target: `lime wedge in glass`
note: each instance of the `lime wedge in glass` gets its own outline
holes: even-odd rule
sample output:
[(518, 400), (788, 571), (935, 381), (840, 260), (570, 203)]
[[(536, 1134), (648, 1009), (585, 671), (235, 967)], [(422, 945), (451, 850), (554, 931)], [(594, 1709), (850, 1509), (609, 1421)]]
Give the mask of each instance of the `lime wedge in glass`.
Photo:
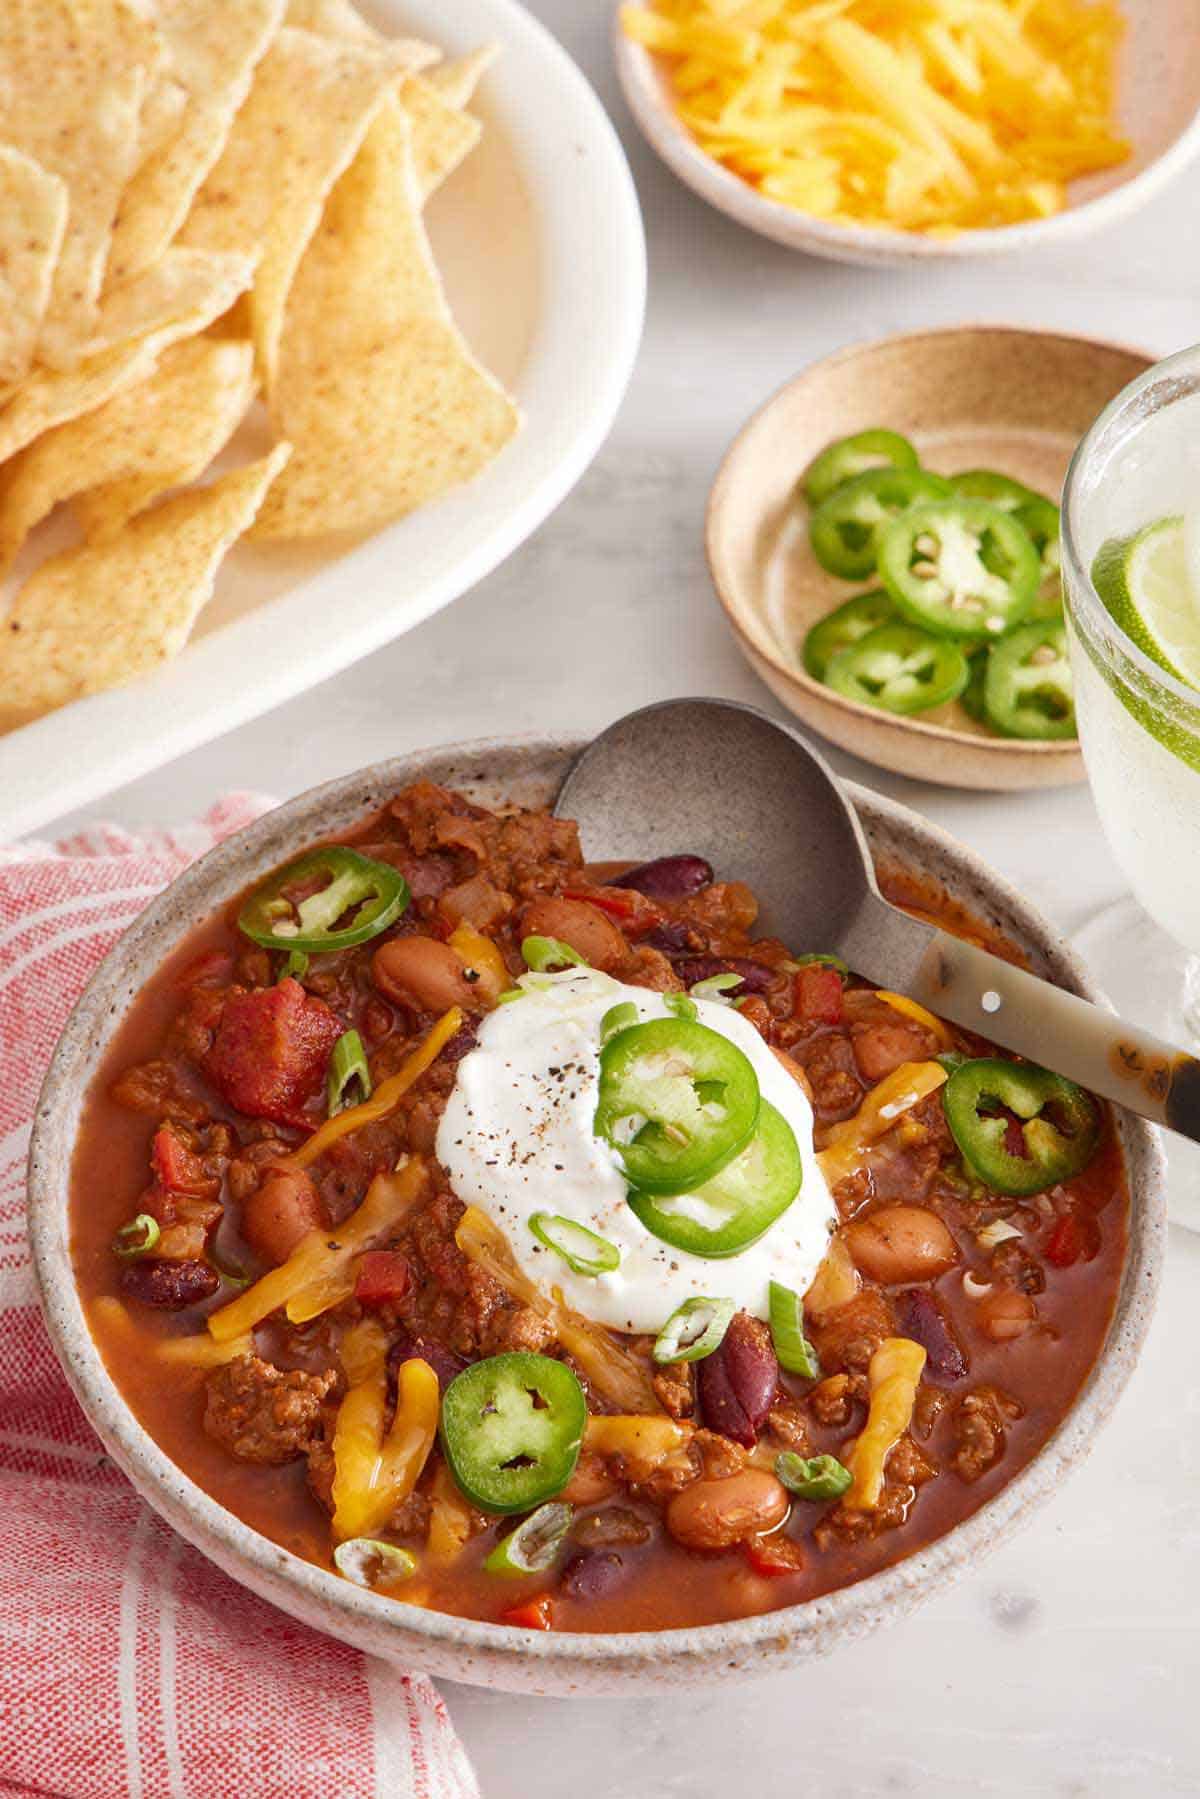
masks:
[(1173, 516), (1153, 523), (1131, 538), (1111, 541), (1100, 550), (1092, 570), (1095, 588), (1116, 622), (1148, 657), (1184, 683), (1200, 689), (1200, 597), (1194, 587), (1183, 519)]

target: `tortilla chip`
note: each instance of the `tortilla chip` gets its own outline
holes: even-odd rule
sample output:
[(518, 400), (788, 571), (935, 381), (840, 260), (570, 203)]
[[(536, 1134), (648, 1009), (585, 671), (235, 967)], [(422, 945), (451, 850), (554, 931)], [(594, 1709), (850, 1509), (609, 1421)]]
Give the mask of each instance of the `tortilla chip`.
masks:
[(499, 54), (499, 45), (489, 43), (460, 58), (446, 60), (431, 70), (425, 78), (437, 92), (445, 104), (459, 110), (466, 108), (474, 97), (483, 76)]
[(248, 98), (236, 119), (221, 157), (203, 186), (183, 228), (181, 241), (198, 248), (262, 250), (252, 293), (251, 323), (262, 379), (268, 391), (273, 379), (284, 309), (297, 267), (320, 219), (329, 192), (353, 158), (372, 119), (396, 79), (437, 55), (416, 41), (404, 40), (384, 45), (333, 39), (285, 26), (258, 68)]
[(349, 38), (367, 42), (380, 42), (383, 36), (364, 19), (350, 0), (288, 0), (287, 24), (323, 35)]
[(65, 183), (69, 200), (68, 218), (38, 348), (40, 359), (68, 367), (79, 343), (90, 334), (94, 305), (100, 293), (118, 200), (138, 158), (140, 110), (162, 54), (155, 25), (122, 0), (5, 0), (0, 9), (0, 141), (24, 152)]
[(292, 461), (265, 501), (253, 534), (257, 537), (291, 538), (375, 527), (409, 511), (473, 476), (494, 457), (519, 426), (516, 405), (472, 357), (446, 305), (421, 220), (406, 117), (394, 100), (379, 111), (359, 154), (332, 194), (325, 218), (300, 267), (290, 300), (272, 412), (278, 430), (296, 446)]
[(217, 569), (229, 548), (246, 531), (274, 477), (287, 461), (289, 446), (280, 444), (263, 460), (226, 476), (209, 487), (185, 493), (138, 517), (105, 545), (73, 549), (48, 560), (27, 581), (0, 630), (0, 728), (10, 728), (78, 698), (144, 675), (181, 650), (213, 589)]
[(37, 368), (25, 383), (17, 388), (0, 411), (0, 464), (23, 449), (44, 432), (89, 412), (124, 390), (147, 378), (161, 353), (172, 344), (203, 331), (232, 304), (237, 295), (248, 287), (254, 270), (251, 258), (229, 255), (219, 259), (221, 279), (208, 282), (201, 304), (141, 337), (92, 359), (67, 372)]
[(197, 479), (229, 440), (253, 398), (253, 347), (197, 336), (167, 351), (152, 376), (87, 414), (45, 434), (5, 466), (0, 484), (0, 577), (8, 571), (29, 532), (61, 502), (78, 495), (77, 510), (89, 541), (103, 541), (116, 535), (128, 520), (167, 489)]
[(0, 385), (21, 382), (31, 366), (35, 345), (50, 295), (55, 268), (67, 222), (68, 196), (64, 183), (17, 150), (0, 147)]
[(169, 85), (182, 91), (183, 107), (173, 130), (160, 130), (160, 143), (144, 158), (120, 200), (109, 259), (109, 282), (120, 281), (151, 267), (164, 252), (179, 229), (198, 190), (221, 154), (236, 114), (248, 94), (254, 70), (281, 24), (285, 0), (159, 0), (158, 16), (170, 72), (157, 86), (151, 103), (163, 105), (162, 90)]
[(101, 301), (94, 335), (86, 347), (88, 356), (100, 355), (122, 344), (154, 333), (180, 319), (204, 312), (213, 318), (226, 310), (249, 284), (244, 278), (247, 259), (208, 251), (172, 247), (149, 269), (105, 293)]

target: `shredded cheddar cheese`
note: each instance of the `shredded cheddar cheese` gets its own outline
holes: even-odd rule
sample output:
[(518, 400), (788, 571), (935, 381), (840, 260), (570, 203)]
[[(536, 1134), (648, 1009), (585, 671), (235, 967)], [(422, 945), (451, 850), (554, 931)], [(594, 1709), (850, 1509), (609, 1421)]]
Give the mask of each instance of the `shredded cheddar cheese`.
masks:
[(1115, 70), (1125, 22), (1114, 0), (650, 0), (621, 7), (624, 33), (666, 61), (678, 117), (703, 150), (766, 197), (827, 220), (938, 235), (1044, 217), (1066, 206), (1068, 183), (1122, 163), (1131, 152), (1115, 120)]
[(868, 1370), (868, 1415), (866, 1424), (847, 1460), (853, 1480), (842, 1501), (850, 1510), (873, 1510), (878, 1506), (883, 1488), (887, 1459), (911, 1423), (919, 1383), (926, 1361), (926, 1350), (910, 1339), (894, 1337), (884, 1339), (872, 1356)]
[(881, 1081), (865, 1098), (857, 1113), (852, 1118), (828, 1128), (826, 1146), (816, 1157), (830, 1189), (866, 1164), (872, 1146), (891, 1129), (904, 1114), (943, 1085), (947, 1078), (946, 1070), (937, 1062), (903, 1063)]
[(951, 1048), (953, 1040), (948, 1027), (925, 1007), (905, 995), (886, 990), (878, 989), (875, 996), (903, 1015), (923, 1025), (944, 1048)]

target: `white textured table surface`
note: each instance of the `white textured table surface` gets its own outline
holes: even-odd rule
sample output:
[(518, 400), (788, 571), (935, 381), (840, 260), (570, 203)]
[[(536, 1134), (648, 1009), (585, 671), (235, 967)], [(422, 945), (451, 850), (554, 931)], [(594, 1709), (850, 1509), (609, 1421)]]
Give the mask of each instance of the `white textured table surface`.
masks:
[[(809, 359), (846, 342), (922, 325), (983, 320), (1074, 329), (1168, 352), (1200, 337), (1200, 240), (1194, 222), (1197, 175), (1187, 176), (1132, 224), (1069, 252), (948, 270), (890, 274), (805, 261), (736, 229), (683, 191), (634, 136), (611, 73), (608, 0), (532, 0), (592, 78), (626, 138), (645, 209), (650, 255), (650, 308), (640, 365), (611, 441), (572, 498), (506, 567), (436, 620), (306, 697), (112, 797), (106, 812), (130, 825), (183, 819), (228, 785), (256, 786), (283, 796), (394, 751), (512, 729), (586, 730), (645, 700), (702, 691), (773, 705), (734, 649), (711, 595), (700, 546), (704, 498), (721, 453), (747, 413)], [(486, 1799), (673, 1799), (751, 1789), (763, 1794), (1177, 1794), (1200, 1792), (1200, 1343), (1196, 1330), (1200, 1240), (1173, 1233), (1170, 1274), (1144, 1363), (1090, 1462), (1035, 1525), (966, 1580), (901, 1626), (805, 1672), (682, 1700), (538, 1702), (450, 1687), (448, 1700), (481, 1774)], [(1085, 788), (1017, 798), (957, 794), (894, 779), (834, 754), (838, 767), (920, 809), (978, 849), (1069, 931), (1122, 889)]]

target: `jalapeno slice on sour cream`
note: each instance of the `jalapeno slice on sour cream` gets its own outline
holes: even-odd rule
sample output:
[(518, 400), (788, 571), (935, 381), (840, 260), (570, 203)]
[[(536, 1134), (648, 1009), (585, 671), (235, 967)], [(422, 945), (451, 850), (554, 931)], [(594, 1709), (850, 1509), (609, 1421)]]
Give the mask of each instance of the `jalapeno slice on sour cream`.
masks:
[(616, 1148), (623, 1170), (633, 1186), (645, 1193), (679, 1194), (700, 1186), (727, 1165), (752, 1138), (759, 1118), (760, 1096), (757, 1076), (747, 1056), (725, 1037), (694, 1020), (676, 1017), (642, 1023), (619, 1032), (601, 1048), (595, 1132)]
[(694, 1191), (672, 1195), (630, 1191), (627, 1202), (646, 1229), (672, 1247), (694, 1255), (717, 1259), (735, 1255), (758, 1240), (792, 1204), (802, 1185), (802, 1164), (795, 1136), (785, 1119), (769, 1102), (762, 1101), (756, 1133), (744, 1150), (715, 1176)]

